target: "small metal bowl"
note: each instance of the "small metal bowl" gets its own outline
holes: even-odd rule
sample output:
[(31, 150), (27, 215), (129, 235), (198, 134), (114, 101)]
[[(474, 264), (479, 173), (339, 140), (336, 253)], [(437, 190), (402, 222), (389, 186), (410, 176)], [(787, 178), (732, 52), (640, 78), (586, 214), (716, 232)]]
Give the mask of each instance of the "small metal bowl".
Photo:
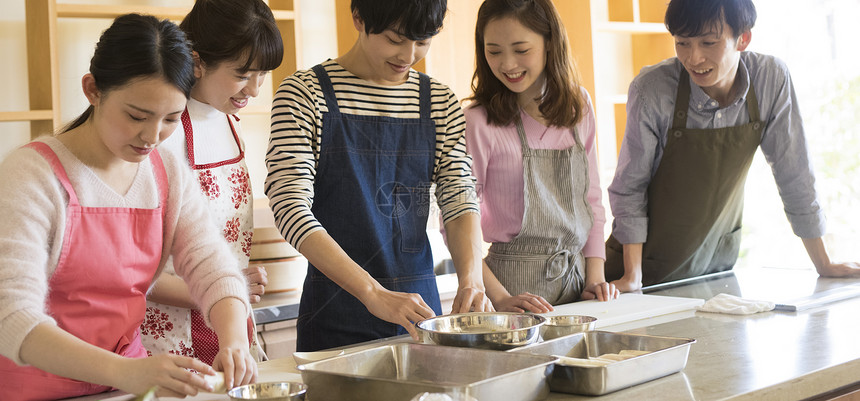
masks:
[(268, 382), (266, 383), (258, 383), (245, 385), (233, 388), (227, 393), (231, 400), (256, 400), (279, 401), (287, 401), (304, 400), (307, 387), (305, 384), (296, 382)]
[(541, 339), (548, 340), (572, 334), (594, 330), (597, 318), (591, 316), (579, 315), (559, 315), (555, 316), (548, 316), (547, 321), (541, 328)]
[(440, 345), (475, 348), (499, 350), (505, 350), (538, 342), (540, 335), (540, 328), (547, 320), (542, 316), (522, 313), (484, 312), (439, 316), (423, 320), (416, 323), (416, 328), (422, 335), (425, 341)]

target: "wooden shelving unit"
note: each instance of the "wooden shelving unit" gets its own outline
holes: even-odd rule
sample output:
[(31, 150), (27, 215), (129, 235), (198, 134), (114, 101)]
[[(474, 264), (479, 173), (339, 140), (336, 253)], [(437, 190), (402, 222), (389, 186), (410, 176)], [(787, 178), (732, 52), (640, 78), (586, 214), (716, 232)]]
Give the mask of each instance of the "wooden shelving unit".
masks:
[[(583, 84), (592, 96), (598, 118), (600, 132), (613, 131), (616, 153), (623, 138), (626, 119), (626, 88), (641, 68), (674, 56), (674, 43), (663, 23), (667, 0), (553, 0), (568, 31), (572, 49)], [(607, 146), (605, 136), (604, 141), (598, 145)], [(608, 121), (615, 127), (607, 126)]]
[[(0, 112), (0, 122), (19, 121), (30, 121), (31, 138), (55, 130), (63, 123), (60, 119), (59, 88), (59, 65), (57, 51), (57, 39), (58, 35), (57, 20), (61, 18), (98, 18), (111, 19), (123, 14), (135, 12), (154, 15), (160, 18), (166, 18), (179, 22), (187, 13), (190, 8), (176, 7), (161, 7), (142, 5), (100, 5), (59, 3), (55, 0), (26, 0), (27, 61), (29, 76), (29, 110), (5, 112)], [(274, 91), (284, 78), (295, 71), (299, 64), (300, 52), (296, 5), (293, 0), (269, 0), (268, 3), (272, 9), (283, 39), (285, 52), (282, 65), (270, 75)]]

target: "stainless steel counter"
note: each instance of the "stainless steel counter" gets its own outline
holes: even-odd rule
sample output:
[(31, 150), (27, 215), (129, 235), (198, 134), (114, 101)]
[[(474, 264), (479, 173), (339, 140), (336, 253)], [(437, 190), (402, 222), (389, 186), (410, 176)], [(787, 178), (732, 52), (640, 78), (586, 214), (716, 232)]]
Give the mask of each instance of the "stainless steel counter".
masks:
[[(768, 312), (742, 316), (696, 312), (693, 317), (626, 331), (632, 333), (695, 338), (697, 342), (691, 348), (686, 368), (681, 372), (597, 398), (603, 400), (659, 399), (664, 400), (799, 400), (860, 383), (860, 297), (823, 305), (800, 312)], [(814, 272), (782, 269), (756, 269), (739, 271), (684, 283), (679, 286), (664, 286), (645, 291), (650, 294), (708, 299), (719, 293), (727, 293), (750, 299), (781, 301), (810, 295), (842, 286), (860, 283), (860, 280), (820, 279)], [(553, 393), (548, 400), (592, 400), (596, 398)]]
[[(646, 320), (640, 325), (624, 325), (625, 332), (642, 334), (693, 338), (697, 341), (691, 348), (686, 368), (681, 372), (599, 397), (591, 397), (552, 393), (547, 400), (780, 400), (801, 400), (838, 389), (860, 385), (860, 297), (831, 303), (799, 312), (768, 312), (742, 316), (699, 312), (684, 314), (672, 321), (657, 319)], [(843, 280), (819, 278), (814, 272), (782, 269), (757, 269), (738, 271), (676, 284), (649, 288), (644, 291), (650, 294), (708, 299), (720, 293), (727, 293), (751, 299), (779, 301), (811, 295), (850, 285), (860, 284), (860, 279)], [(281, 358), (261, 363), (259, 381), (286, 380), (301, 381), (292, 358)], [(407, 336), (401, 336), (355, 346), (359, 348), (411, 341)], [(82, 398), (88, 400), (126, 401), (129, 397), (114, 393)], [(194, 401), (220, 401), (228, 399), (223, 395), (200, 395), (187, 398)]]

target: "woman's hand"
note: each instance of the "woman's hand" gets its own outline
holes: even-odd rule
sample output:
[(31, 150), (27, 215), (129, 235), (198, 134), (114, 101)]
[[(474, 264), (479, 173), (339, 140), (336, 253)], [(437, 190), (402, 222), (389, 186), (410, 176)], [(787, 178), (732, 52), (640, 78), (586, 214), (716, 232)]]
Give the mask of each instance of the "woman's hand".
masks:
[(234, 346), (227, 345), (221, 346), (213, 361), (213, 368), (224, 373), (224, 381), (225, 385), (228, 390), (234, 387), (255, 382), (258, 374), (257, 365), (251, 354), (247, 343)]
[(249, 286), (249, 300), (251, 304), (261, 302), (261, 296), (265, 294), (265, 288), (268, 283), (267, 276), (267, 272), (263, 266), (255, 265), (251, 265), (246, 268), (243, 271)]
[(594, 283), (587, 284), (581, 294), (581, 300), (589, 300), (596, 299), (599, 301), (606, 301), (618, 298), (620, 292), (615, 283), (600, 282)]
[(117, 370), (116, 388), (134, 394), (143, 394), (154, 386), (159, 387), (155, 394), (160, 397), (177, 397), (194, 396), (200, 391), (212, 391), (213, 389), (207, 384), (202, 375), (215, 374), (215, 370), (203, 362), (189, 357), (170, 354), (163, 354), (145, 358), (122, 358)]
[(544, 313), (553, 311), (552, 305), (547, 301), (543, 297), (526, 292), (525, 292), (518, 295), (506, 297), (494, 303), (496, 310), (503, 312), (514, 312), (521, 313), (526, 311), (536, 313)]

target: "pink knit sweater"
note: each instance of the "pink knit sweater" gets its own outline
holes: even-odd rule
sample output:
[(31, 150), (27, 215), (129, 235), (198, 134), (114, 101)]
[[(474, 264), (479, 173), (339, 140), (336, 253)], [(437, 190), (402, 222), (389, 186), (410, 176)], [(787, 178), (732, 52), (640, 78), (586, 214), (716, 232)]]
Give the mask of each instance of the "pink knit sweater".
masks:
[[(49, 280), (57, 265), (63, 242), (68, 196), (49, 165), (34, 149), (22, 148), (11, 153), (0, 165), (0, 354), (20, 364), (19, 351), (24, 338), (37, 325), (46, 322), (56, 324), (45, 305)], [(240, 299), (250, 313), (246, 283), (220, 232), (213, 226), (198, 186), (184, 162), (167, 152), (161, 152), (169, 182), (169, 192), (164, 225), (164, 246), (159, 273), (163, 268), (167, 257), (172, 255), (177, 273), (188, 282), (192, 296), (208, 318), (208, 311), (219, 300), (229, 297)], [(154, 208), (158, 205), (157, 189), (149, 158), (142, 162), (131, 188), (125, 196), (115, 193), (56, 138), (45, 137), (38, 140), (48, 144), (58, 156), (83, 206)], [(93, 244), (95, 253), (100, 244)]]

